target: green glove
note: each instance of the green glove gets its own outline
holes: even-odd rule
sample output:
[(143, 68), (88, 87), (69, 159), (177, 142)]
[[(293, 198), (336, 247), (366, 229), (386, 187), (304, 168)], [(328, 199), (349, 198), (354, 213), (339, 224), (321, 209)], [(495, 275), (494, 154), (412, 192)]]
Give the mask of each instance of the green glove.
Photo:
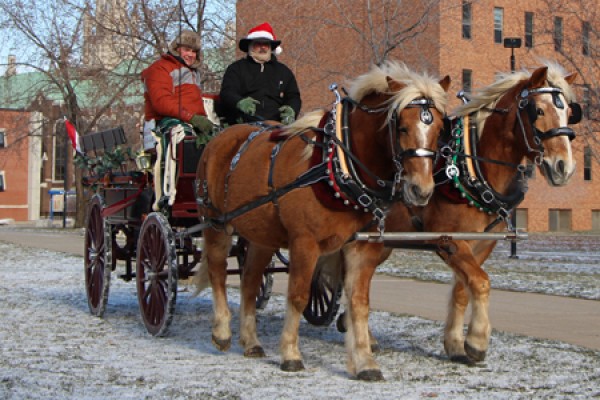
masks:
[(281, 122), (286, 125), (290, 124), (295, 121), (295, 111), (290, 106), (286, 105), (284, 105), (278, 109), (280, 112)]
[(196, 114), (190, 119), (190, 123), (194, 128), (195, 130), (201, 133), (209, 135), (213, 133), (214, 125), (207, 117), (200, 115)]
[(251, 97), (246, 97), (238, 102), (236, 106), (240, 111), (248, 115), (253, 116), (255, 115), (256, 111), (256, 104), (260, 104), (260, 101), (257, 100)]

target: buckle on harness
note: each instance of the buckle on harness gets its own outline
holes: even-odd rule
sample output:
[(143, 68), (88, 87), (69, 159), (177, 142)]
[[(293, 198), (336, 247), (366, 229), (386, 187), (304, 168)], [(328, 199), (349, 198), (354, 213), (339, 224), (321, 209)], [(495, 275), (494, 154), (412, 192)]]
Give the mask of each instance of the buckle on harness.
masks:
[(366, 208), (367, 207), (371, 206), (373, 203), (373, 199), (369, 196), (367, 194), (363, 193), (357, 199), (357, 201), (361, 206)]

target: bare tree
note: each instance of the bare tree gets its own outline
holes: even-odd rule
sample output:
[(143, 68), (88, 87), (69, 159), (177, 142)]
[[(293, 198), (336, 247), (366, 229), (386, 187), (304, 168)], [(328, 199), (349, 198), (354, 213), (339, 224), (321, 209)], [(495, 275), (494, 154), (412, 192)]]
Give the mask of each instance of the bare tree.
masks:
[[(121, 109), (128, 99), (139, 99), (141, 108), (141, 87), (139, 77), (142, 68), (167, 49), (169, 40), (183, 29), (192, 29), (201, 33), (205, 43), (214, 43), (219, 34), (226, 31), (227, 21), (231, 21), (234, 15), (231, 0), (224, 1), (209, 7), (206, 0), (173, 0), (169, 2), (154, 0), (142, 0), (142, 2), (89, 0), (0, 0), (0, 28), (14, 38), (13, 47), (20, 50), (15, 66), (44, 75), (43, 83), (38, 85), (32, 99), (38, 94), (59, 93), (62, 114), (75, 124), (79, 133), (84, 135), (102, 125), (107, 115), (112, 114), (111, 120), (117, 122), (119, 117), (115, 111)], [(82, 226), (84, 219), (84, 199), (80, 170), (75, 170), (78, 204), (75, 225)], [(103, 8), (109, 4), (118, 9)], [(85, 100), (81, 97), (84, 92), (88, 92)], [(121, 116), (133, 124), (128, 116)]]
[(583, 108), (584, 119), (577, 129), (583, 140), (589, 147), (595, 160), (600, 163), (600, 140), (597, 135), (600, 130), (600, 12), (595, 1), (589, 0), (572, 0), (568, 1), (552, 0), (544, 0), (537, 16), (539, 23), (538, 31), (541, 43), (535, 45), (547, 46), (555, 50), (562, 58), (562, 63), (571, 70), (579, 73), (578, 86), (578, 99)]

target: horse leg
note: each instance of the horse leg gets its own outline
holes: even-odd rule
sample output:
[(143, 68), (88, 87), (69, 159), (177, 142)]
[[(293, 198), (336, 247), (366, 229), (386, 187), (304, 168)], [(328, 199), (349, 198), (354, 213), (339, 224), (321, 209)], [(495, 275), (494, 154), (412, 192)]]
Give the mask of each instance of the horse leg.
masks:
[(286, 315), (280, 343), (280, 348), (282, 360), (281, 367), (282, 371), (294, 372), (299, 371), (304, 369), (301, 353), (299, 349), (299, 326), (302, 313), (308, 303), (310, 292), (310, 286), (312, 278), (320, 252), (317, 243), (311, 240), (304, 240), (298, 239), (291, 242), (289, 250), (290, 258), (288, 284), (288, 291)]
[[(464, 242), (457, 242), (457, 252), (449, 257), (447, 262), (465, 287), (461, 290), (460, 286), (453, 290), (453, 303), (452, 310), (456, 307), (456, 315), (465, 314), (460, 308), (467, 305), (468, 299), (464, 289), (468, 289), (472, 301), (471, 320), (469, 324), (466, 338), (464, 342), (464, 350), (467, 356), (475, 363), (485, 359), (491, 333), (491, 326), (489, 320), (489, 299), (490, 285), (488, 276), (474, 257), (468, 244)], [(446, 327), (446, 331), (455, 332), (459, 329), (458, 326)], [(452, 346), (452, 340), (456, 338), (456, 332), (454, 337), (447, 338)], [(455, 316), (449, 316), (450, 320)], [(452, 322), (456, 325), (456, 321)]]
[(231, 313), (228, 306), (226, 289), (227, 267), (227, 259), (231, 245), (231, 236), (224, 233), (211, 229), (207, 229), (203, 232), (204, 246), (203, 262), (208, 263), (208, 276), (211, 284), (213, 296), (213, 305), (214, 317), (212, 331), (212, 341), (216, 348), (221, 351), (226, 351), (230, 348), (232, 335), (230, 327)]
[(464, 337), (463, 333), (465, 312), (469, 302), (469, 295), (463, 283), (455, 276), (455, 280), (448, 306), (448, 312), (444, 334), (444, 347), (447, 354), (451, 361), (468, 364), (472, 363), (471, 359), (466, 354), (464, 348)]
[(240, 343), (244, 349), (244, 356), (257, 358), (261, 357), (265, 357), (265, 352), (257, 336), (256, 327), (256, 299), (258, 295), (263, 276), (264, 270), (270, 264), (274, 251), (260, 248), (250, 243), (243, 268), (241, 287), (240, 328)]
[(379, 256), (382, 246), (373, 244), (365, 245), (347, 245), (344, 249), (344, 258), (346, 271), (345, 280), (345, 289), (348, 300), (348, 308), (346, 312), (346, 325), (348, 330), (346, 334), (346, 345), (348, 357), (347, 366), (349, 373), (355, 375), (359, 380), (374, 381), (384, 380), (382, 373), (372, 354), (372, 337), (368, 325), (369, 303), (369, 293), (370, 285), (375, 269), (379, 263)]

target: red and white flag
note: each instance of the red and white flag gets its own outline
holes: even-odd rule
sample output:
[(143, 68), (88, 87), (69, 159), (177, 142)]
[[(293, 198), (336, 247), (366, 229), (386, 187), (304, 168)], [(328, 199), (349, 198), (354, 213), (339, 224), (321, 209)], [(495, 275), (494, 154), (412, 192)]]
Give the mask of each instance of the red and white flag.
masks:
[(81, 154), (83, 153), (80, 146), (79, 139), (79, 135), (74, 125), (65, 117), (64, 120), (67, 133), (72, 143), (73, 148), (77, 153)]

